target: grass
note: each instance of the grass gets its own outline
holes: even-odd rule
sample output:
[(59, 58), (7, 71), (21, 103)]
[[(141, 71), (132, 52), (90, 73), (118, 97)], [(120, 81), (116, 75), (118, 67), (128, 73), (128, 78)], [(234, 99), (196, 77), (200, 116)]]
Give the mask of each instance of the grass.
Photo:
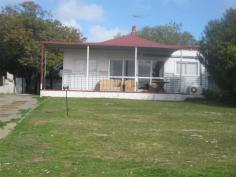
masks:
[(105, 99), (69, 99), (70, 108), (69, 117), (65, 117), (64, 99), (55, 99), (49, 98), (35, 110), (22, 122), (17, 127), (6, 139), (0, 141), (0, 176), (15, 176), (22, 177), (29, 176), (38, 177), (43, 176), (100, 177), (138, 177), (177, 176), (181, 177), (186, 176), (205, 176), (209, 177), (224, 176), (236, 176), (236, 108), (211, 103), (204, 101), (170, 102), (146, 101), (119, 100)]

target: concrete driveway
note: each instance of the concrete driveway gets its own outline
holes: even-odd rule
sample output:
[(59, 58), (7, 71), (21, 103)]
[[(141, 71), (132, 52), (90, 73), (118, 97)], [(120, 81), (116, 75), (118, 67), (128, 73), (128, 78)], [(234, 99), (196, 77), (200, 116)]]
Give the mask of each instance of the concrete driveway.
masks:
[(7, 124), (4, 127), (0, 128), (0, 139), (3, 138), (9, 134), (12, 129), (16, 126), (16, 122), (10, 122), (14, 119), (19, 119), (21, 116), (21, 111), (24, 110), (30, 109), (36, 107), (37, 103), (37, 99), (30, 95), (0, 95), (0, 121)]

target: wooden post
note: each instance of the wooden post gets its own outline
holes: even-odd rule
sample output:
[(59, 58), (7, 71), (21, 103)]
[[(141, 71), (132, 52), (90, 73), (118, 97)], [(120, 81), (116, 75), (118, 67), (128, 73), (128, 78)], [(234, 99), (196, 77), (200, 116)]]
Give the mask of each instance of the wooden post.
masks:
[(41, 55), (40, 66), (41, 64), (40, 69), (40, 90), (44, 89), (43, 88), (44, 73), (44, 46), (45, 45), (41, 44)]
[(46, 70), (47, 60), (46, 56), (47, 57), (46, 49), (44, 49), (44, 85), (43, 83), (44, 87), (44, 91), (46, 88)]

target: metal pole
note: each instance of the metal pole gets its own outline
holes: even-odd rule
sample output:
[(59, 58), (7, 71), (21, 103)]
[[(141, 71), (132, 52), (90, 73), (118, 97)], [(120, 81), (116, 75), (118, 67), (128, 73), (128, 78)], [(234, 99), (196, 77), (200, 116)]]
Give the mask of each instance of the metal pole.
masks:
[(66, 89), (66, 111), (68, 117), (68, 102), (67, 93), (68, 89)]
[(63, 90), (66, 92), (66, 96), (65, 100), (66, 104), (66, 114), (68, 118), (69, 113), (68, 104), (68, 100), (67, 91), (69, 90), (69, 86), (63, 86)]

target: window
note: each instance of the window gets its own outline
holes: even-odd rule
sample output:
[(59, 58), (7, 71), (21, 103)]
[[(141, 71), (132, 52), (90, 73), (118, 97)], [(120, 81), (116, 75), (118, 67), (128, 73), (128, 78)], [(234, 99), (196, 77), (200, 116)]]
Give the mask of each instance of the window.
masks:
[(177, 69), (176, 67), (177, 74), (181, 74), (180, 73), (183, 75), (198, 75), (198, 63), (194, 62), (177, 62)]
[(110, 75), (113, 76), (123, 76), (134, 77), (134, 61), (132, 60), (111, 60), (110, 63)]
[[(152, 79), (158, 79), (164, 75), (164, 62), (162, 61), (154, 60), (150, 60), (146, 59), (148, 60), (138, 60), (138, 74), (138, 86), (137, 84), (138, 89), (145, 91), (149, 89), (149, 85)], [(122, 81), (129, 80), (134, 80), (135, 72), (135, 61), (133, 60), (110, 60), (110, 77), (114, 79), (122, 79)]]
[(138, 76), (141, 77), (150, 77), (151, 67), (151, 62), (148, 60), (139, 60), (138, 63)]
[(134, 71), (135, 73), (134, 69), (135, 71), (135, 65), (134, 67), (135, 64), (133, 60), (124, 60), (124, 75), (127, 76), (134, 76)]
[(89, 63), (89, 73), (93, 75), (93, 74), (96, 75), (97, 73), (97, 61), (95, 60), (90, 60)]
[[(159, 61), (153, 60), (154, 61), (148, 60), (138, 60), (138, 77), (159, 77), (163, 77), (164, 73), (164, 63), (163, 61)], [(135, 71), (135, 61), (133, 60), (110, 60), (110, 76), (119, 76), (134, 77)]]
[(103, 76), (107, 75), (107, 68), (106, 61), (102, 60), (90, 60), (89, 63), (89, 74), (92, 75)]
[(198, 64), (196, 63), (189, 63), (187, 64), (186, 65), (186, 74), (189, 75), (198, 75)]
[(87, 63), (86, 65), (86, 60), (75, 59), (74, 62), (74, 72), (75, 72), (79, 74), (85, 75), (86, 73), (86, 67)]
[(122, 76), (123, 61), (124, 60), (111, 60), (110, 63), (110, 76)]

